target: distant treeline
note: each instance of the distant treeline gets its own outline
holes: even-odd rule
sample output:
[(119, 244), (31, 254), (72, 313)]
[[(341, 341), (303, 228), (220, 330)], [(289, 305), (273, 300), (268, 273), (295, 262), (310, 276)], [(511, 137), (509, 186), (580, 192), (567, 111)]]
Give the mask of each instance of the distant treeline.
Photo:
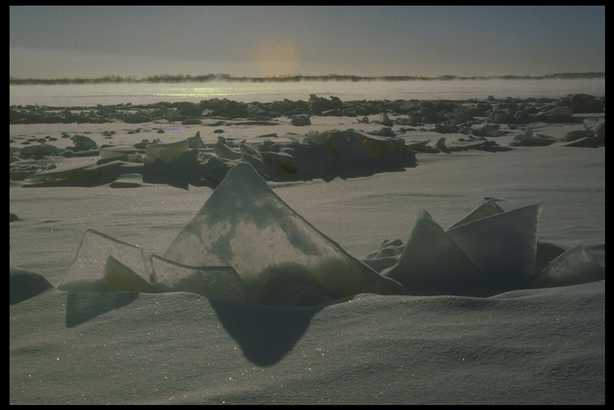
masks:
[(509, 80), (513, 79), (526, 80), (557, 79), (580, 79), (605, 78), (605, 72), (586, 72), (584, 73), (558, 73), (538, 76), (526, 75), (475, 76), (460, 76), (454, 75), (432, 76), (371, 76), (337, 75), (332, 74), (324, 75), (267, 76), (263, 77), (234, 76), (227, 74), (185, 75), (158, 75), (139, 78), (128, 76), (107, 76), (96, 78), (62, 78), (52, 79), (18, 78), (10, 77), (10, 85), (20, 85), (43, 84), (47, 85), (60, 84), (86, 84), (109, 83), (174, 83), (220, 81), (245, 82), (286, 82), (309, 81), (404, 81), (427, 80), (481, 80), (500, 79)]

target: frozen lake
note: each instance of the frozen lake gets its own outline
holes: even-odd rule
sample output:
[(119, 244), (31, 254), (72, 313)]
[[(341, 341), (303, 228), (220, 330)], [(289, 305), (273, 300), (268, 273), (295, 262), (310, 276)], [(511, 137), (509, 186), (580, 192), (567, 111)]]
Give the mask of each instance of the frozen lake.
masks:
[(527, 98), (532, 97), (551, 97), (555, 98), (575, 93), (585, 93), (602, 97), (605, 93), (605, 79), (555, 79), (533, 80), (492, 80), (440, 80), (390, 81), (308, 81), (283, 83), (263, 82), (210, 82), (169, 84), (171, 83), (117, 83), (74, 85), (10, 85), (10, 105), (32, 105), (67, 106), (128, 103), (137, 104), (148, 104), (164, 101), (197, 101), (214, 98), (223, 98), (248, 102), (252, 101), (267, 102), (286, 99), (295, 100), (308, 100), (310, 93), (322, 96), (336, 96), (344, 100), (379, 99), (482, 99), (492, 96), (500, 98), (509, 97)]

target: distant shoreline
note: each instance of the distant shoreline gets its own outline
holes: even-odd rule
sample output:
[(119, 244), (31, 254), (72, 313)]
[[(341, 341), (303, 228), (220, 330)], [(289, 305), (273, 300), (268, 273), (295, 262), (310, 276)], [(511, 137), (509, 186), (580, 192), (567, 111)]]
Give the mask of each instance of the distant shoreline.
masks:
[(10, 78), (10, 85), (52, 85), (75, 84), (124, 83), (175, 83), (220, 81), (235, 82), (288, 82), (311, 81), (434, 81), (467, 80), (533, 80), (556, 79), (588, 79), (605, 78), (605, 72), (585, 72), (583, 73), (557, 73), (539, 76), (523, 75), (477, 76), (460, 76), (454, 75), (432, 76), (366, 76), (344, 75), (308, 75), (255, 77), (241, 76), (234, 76), (226, 74), (188, 75), (158, 75), (139, 78), (128, 76), (108, 76), (93, 78), (56, 78), (52, 79), (32, 78)]

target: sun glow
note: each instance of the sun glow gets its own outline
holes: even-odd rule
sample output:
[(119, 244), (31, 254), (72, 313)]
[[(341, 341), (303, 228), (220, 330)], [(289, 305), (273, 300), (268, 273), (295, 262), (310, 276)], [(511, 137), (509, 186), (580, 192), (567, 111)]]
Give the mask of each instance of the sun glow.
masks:
[(301, 54), (296, 42), (289, 40), (277, 40), (275, 41), (263, 41), (258, 44), (253, 51), (252, 58), (254, 65), (259, 70), (259, 74), (263, 76), (288, 75), (298, 74), (301, 61)]

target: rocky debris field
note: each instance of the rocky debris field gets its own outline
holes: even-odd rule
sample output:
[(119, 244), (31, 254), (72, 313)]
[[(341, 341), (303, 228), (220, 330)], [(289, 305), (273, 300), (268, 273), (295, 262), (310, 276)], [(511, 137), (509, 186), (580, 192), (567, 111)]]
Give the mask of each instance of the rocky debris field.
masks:
[[(129, 104), (81, 107), (11, 106), (10, 179), (24, 186), (94, 186), (111, 183), (128, 175), (129, 183), (116, 183), (118, 187), (160, 183), (186, 188), (190, 185), (215, 187), (230, 168), (240, 162), (248, 162), (268, 181), (304, 181), (319, 178), (325, 180), (365, 176), (388, 171), (401, 171), (418, 165), (417, 154), (471, 151), (499, 152), (521, 147), (547, 146), (560, 143), (570, 147), (600, 147), (605, 145), (605, 99), (584, 94), (575, 94), (560, 99), (542, 98), (519, 99), (515, 98), (455, 101), (408, 100), (344, 101), (336, 97), (325, 98), (311, 95), (308, 101), (279, 101), (268, 103), (251, 103), (214, 99), (194, 103), (180, 102), (137, 106)], [(97, 127), (97, 132), (85, 131), (79, 132), (57, 131), (62, 125)], [(36, 127), (46, 135), (13, 134), (13, 129), (29, 130)], [(546, 127), (560, 127), (564, 135), (554, 136), (542, 131)], [(118, 126), (125, 123), (142, 125), (136, 128), (120, 130)], [(249, 137), (237, 137), (237, 130), (252, 133)], [(258, 135), (258, 130), (281, 130)], [(200, 130), (207, 130), (204, 142)], [(192, 129), (192, 138), (185, 134)]]

